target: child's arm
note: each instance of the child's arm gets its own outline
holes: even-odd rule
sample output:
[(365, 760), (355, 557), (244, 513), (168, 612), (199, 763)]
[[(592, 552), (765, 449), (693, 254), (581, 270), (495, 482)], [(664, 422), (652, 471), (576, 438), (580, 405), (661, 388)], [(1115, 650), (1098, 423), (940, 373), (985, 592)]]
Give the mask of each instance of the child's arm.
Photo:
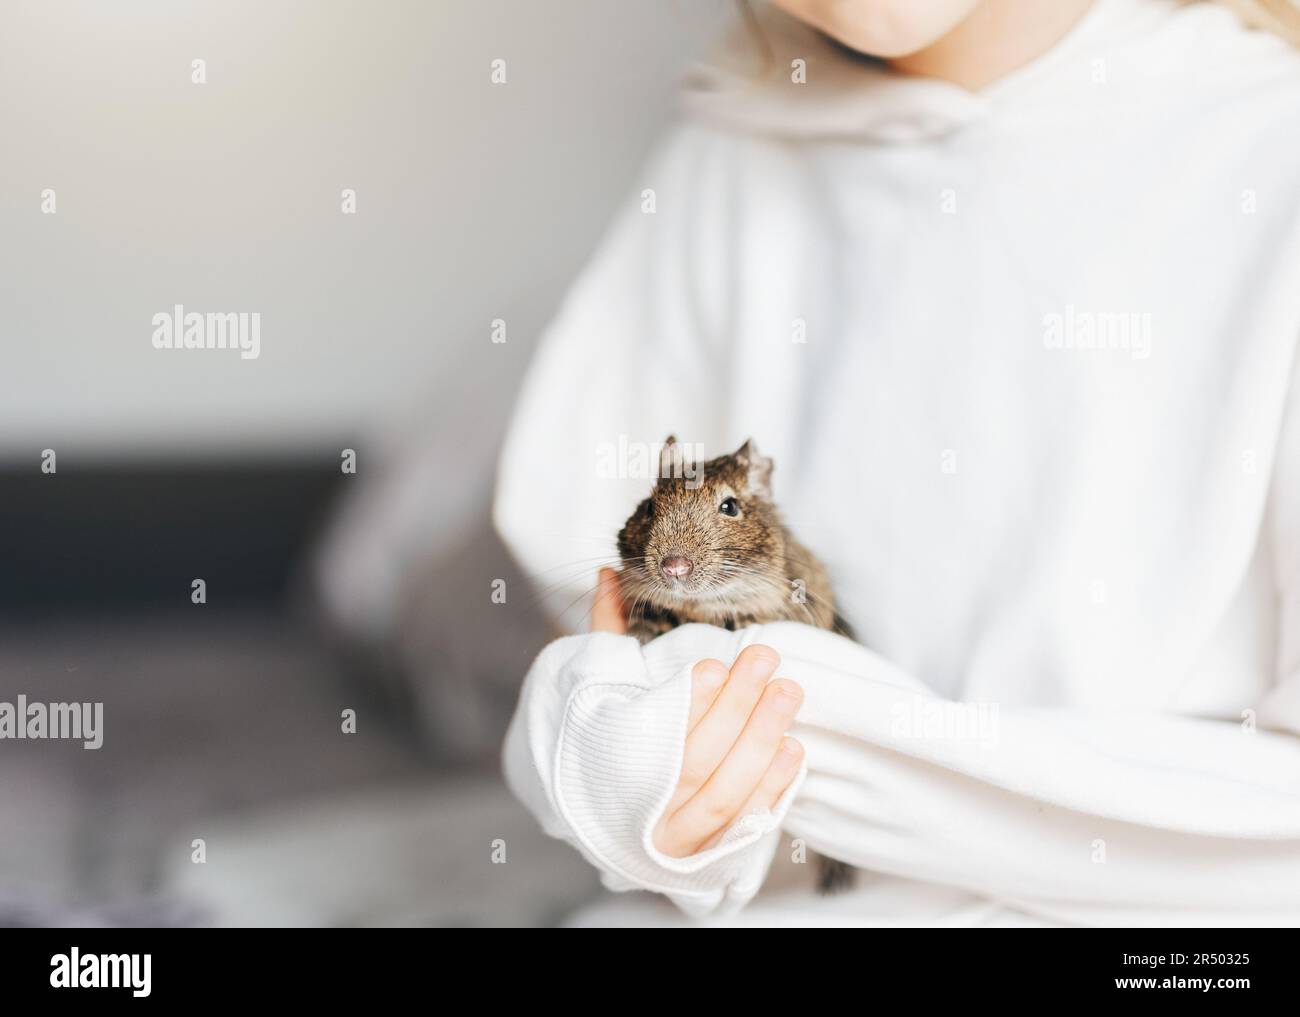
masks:
[(782, 669), (801, 682), (807, 699), (794, 732), (806, 747), (810, 773), (785, 823), (789, 831), (817, 849), (869, 869), (961, 887), (1051, 917), (1068, 921), (1208, 923), (1300, 920), (1300, 741), (1289, 733), (1244, 730), (1237, 724), (1161, 714), (1094, 713), (1070, 709), (1003, 708), (983, 722), (968, 714), (964, 731), (942, 701), (867, 650), (802, 626), (781, 624), (752, 635), (782, 650)]
[[(603, 873), (610, 888), (663, 891), (691, 914), (738, 909), (758, 890), (777, 844), (780, 825), (818, 850), (868, 869), (957, 886), (1065, 921), (1273, 922), (1300, 920), (1300, 741), (1288, 733), (1246, 733), (1233, 724), (1166, 715), (1102, 715), (1062, 709), (1002, 708), (994, 726), (973, 726), (967, 738), (925, 722), (945, 705), (922, 685), (855, 643), (793, 622), (734, 632), (703, 626), (678, 628), (643, 649), (631, 639), (604, 634), (570, 637), (547, 648), (531, 672), (506, 745), (507, 774), (513, 787), (553, 834), (574, 842)], [(806, 699), (793, 733), (806, 748), (808, 777), (791, 785), (772, 810), (733, 825), (714, 847), (677, 859), (654, 847), (655, 831), (679, 781), (690, 708), (692, 662), (709, 656), (729, 660), (744, 646), (761, 640), (782, 651), (781, 671), (801, 683)]]

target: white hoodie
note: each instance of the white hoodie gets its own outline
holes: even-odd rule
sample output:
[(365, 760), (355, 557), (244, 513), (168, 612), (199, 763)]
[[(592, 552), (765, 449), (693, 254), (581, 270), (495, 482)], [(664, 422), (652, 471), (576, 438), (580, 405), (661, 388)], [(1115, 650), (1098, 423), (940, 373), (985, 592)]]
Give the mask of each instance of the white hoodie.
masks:
[[(595, 561), (652, 481), (615, 452), (676, 436), (719, 455), (751, 436), (775, 461), (775, 493), (795, 534), (828, 564), (840, 606), (863, 645), (789, 622), (736, 632), (690, 625), (642, 647), (628, 637), (573, 635), (547, 647), (529, 673), (505, 748), (507, 779), (550, 832), (575, 844), (615, 888), (660, 891), (695, 917), (757, 922), (992, 922), (1173, 923), (1300, 922), (1300, 400), (1294, 373), (1300, 326), (1300, 54), (1214, 5), (1104, 0), (1050, 53), (976, 95), (939, 81), (902, 78), (845, 56), (790, 20), (769, 23), (778, 77), (761, 85), (726, 63), (698, 70), (687, 93), (687, 115), (636, 183), (635, 194), (542, 342), (501, 461), (496, 519), (523, 566), (565, 604), (592, 586)], [(659, 855), (649, 835), (677, 780), (693, 663), (759, 641), (774, 646), (807, 698), (793, 733), (807, 748), (807, 771), (772, 813), (742, 818), (718, 847), (686, 860)], [(857, 891), (829, 901), (775, 877), (753, 902), (775, 855), (789, 869), (779, 832), (866, 870)], [(788, 80), (791, 59), (806, 60), (807, 85)], [(610, 920), (654, 920), (631, 909)]]

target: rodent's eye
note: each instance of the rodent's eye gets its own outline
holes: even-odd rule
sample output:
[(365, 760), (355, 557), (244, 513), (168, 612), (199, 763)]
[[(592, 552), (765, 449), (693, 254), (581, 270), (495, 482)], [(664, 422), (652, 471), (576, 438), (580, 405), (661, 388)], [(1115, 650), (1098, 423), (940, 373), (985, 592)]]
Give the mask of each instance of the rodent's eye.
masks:
[(721, 514), (732, 517), (740, 515), (740, 508), (737, 500), (733, 497), (728, 497), (721, 502), (718, 510)]

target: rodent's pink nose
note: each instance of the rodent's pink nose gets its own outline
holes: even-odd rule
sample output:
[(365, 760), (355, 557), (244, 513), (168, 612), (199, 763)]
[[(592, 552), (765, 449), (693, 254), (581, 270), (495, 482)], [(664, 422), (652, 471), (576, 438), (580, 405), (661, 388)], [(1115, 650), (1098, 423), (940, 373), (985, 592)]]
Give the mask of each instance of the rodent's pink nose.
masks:
[(690, 575), (694, 565), (691, 560), (682, 556), (671, 556), (661, 559), (661, 570), (664, 576), (669, 579), (682, 579)]

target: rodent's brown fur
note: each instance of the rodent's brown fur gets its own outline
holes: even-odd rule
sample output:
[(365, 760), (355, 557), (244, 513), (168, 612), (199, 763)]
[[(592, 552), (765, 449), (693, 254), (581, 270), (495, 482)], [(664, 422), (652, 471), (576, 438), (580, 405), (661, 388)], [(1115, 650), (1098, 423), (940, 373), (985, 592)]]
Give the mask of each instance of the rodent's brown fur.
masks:
[[(836, 615), (827, 570), (788, 530), (770, 496), (771, 462), (748, 441), (732, 454), (714, 458), (696, 467), (683, 461), (671, 436), (664, 447), (659, 479), (651, 495), (639, 504), (618, 535), (618, 548), (623, 567), (620, 582), (631, 634), (644, 641), (684, 623), (701, 622), (732, 629), (779, 620), (796, 620), (824, 629), (845, 631)], [(683, 556), (693, 562), (693, 571), (685, 582), (665, 579), (658, 564), (670, 556)], [(728, 497), (736, 499), (741, 513), (734, 518), (721, 514), (718, 507)]]
[[(650, 496), (641, 502), (618, 534), (618, 548), (623, 567), (619, 582), (630, 634), (645, 642), (680, 625), (698, 621), (731, 629), (780, 620), (795, 620), (850, 636), (848, 626), (837, 616), (826, 568), (787, 530), (771, 498), (770, 479), (773, 464), (748, 441), (735, 452), (696, 466), (685, 462), (674, 438), (668, 437), (661, 457), (659, 478)], [(853, 884), (853, 868), (841, 861), (819, 857), (819, 890), (830, 894)], [(666, 578), (659, 563), (674, 555), (690, 559), (693, 569), (685, 581)], [(733, 517), (719, 512), (726, 498), (735, 498), (740, 513)]]

